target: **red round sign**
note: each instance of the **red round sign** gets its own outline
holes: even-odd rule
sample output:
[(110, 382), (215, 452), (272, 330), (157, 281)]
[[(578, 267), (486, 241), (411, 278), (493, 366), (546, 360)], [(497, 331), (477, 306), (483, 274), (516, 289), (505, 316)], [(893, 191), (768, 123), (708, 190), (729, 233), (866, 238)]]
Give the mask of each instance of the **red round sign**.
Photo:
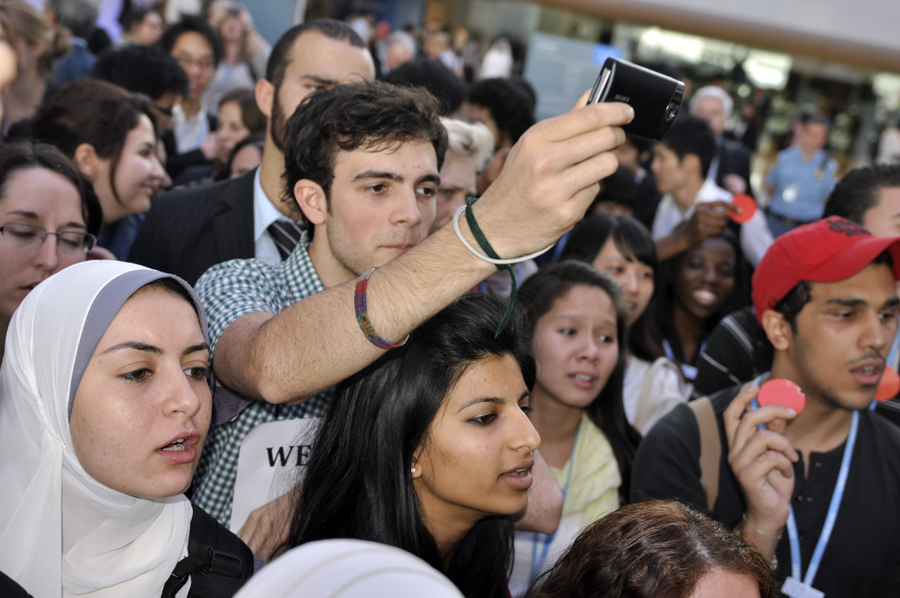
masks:
[(760, 389), (757, 399), (760, 406), (774, 405), (778, 405), (795, 410), (799, 414), (805, 406), (805, 396), (799, 387), (794, 382), (784, 379), (776, 379), (766, 382)]
[(895, 397), (900, 391), (900, 374), (890, 366), (885, 366), (881, 380), (876, 390), (875, 396), (875, 400), (879, 402), (887, 401)]
[(732, 204), (740, 210), (736, 212), (733, 211), (729, 214), (732, 220), (739, 224), (743, 224), (749, 221), (754, 215), (757, 209), (756, 203), (753, 198), (746, 194), (740, 194), (733, 197), (731, 201)]

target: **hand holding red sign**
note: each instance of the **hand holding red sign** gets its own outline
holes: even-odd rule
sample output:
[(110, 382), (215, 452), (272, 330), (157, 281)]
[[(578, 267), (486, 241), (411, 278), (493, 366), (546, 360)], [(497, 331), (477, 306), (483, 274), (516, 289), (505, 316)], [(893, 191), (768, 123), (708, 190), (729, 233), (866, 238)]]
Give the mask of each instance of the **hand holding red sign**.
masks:
[(757, 206), (753, 198), (746, 194), (739, 194), (732, 198), (731, 203), (738, 209), (730, 212), (729, 215), (733, 221), (739, 224), (743, 224), (749, 221), (755, 214)]
[(792, 409), (798, 414), (802, 411), (805, 406), (805, 396), (799, 386), (790, 380), (782, 379), (775, 379), (767, 382), (761, 386), (757, 398), (758, 402), (760, 406), (777, 405)]
[(875, 401), (883, 402), (893, 399), (900, 391), (900, 374), (890, 366), (885, 366), (881, 380), (876, 390), (875, 397)]

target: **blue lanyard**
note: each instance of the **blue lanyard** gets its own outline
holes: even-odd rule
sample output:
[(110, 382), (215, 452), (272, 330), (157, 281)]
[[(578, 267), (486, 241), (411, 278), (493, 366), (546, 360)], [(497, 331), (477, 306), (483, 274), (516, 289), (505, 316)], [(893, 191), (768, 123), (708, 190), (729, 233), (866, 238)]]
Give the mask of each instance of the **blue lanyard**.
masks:
[[(692, 382), (696, 379), (698, 371), (697, 367), (686, 364), (681, 364), (680, 367), (686, 379)], [(665, 354), (668, 359), (676, 363), (677, 363), (674, 353), (668, 340), (662, 340), (662, 347)], [(701, 346), (700, 353), (698, 353), (698, 363), (699, 361), (699, 355), (704, 352), (707, 344), (705, 340), (704, 340)]]
[[(792, 563), (792, 577), (799, 582), (811, 587), (830, 537), (832, 533), (845, 489), (857, 435), (859, 420), (859, 412), (854, 410), (852, 418), (851, 427), (845, 447), (838, 478), (828, 510), (825, 522), (813, 553), (805, 578), (802, 574), (799, 538), (793, 507), (790, 507), (787, 529)], [(754, 384), (758, 386), (762, 378), (769, 373), (761, 375), (755, 379)], [(758, 402), (754, 398), (753, 403), (754, 409), (759, 407)]]
[[(534, 580), (540, 572), (547, 557), (550, 545), (556, 534), (545, 535), (535, 531), (532, 555), (532, 561), (531, 572), (529, 582)], [(572, 451), (569, 461), (569, 469), (565, 485), (562, 490), (563, 502), (564, 504), (567, 495), (573, 472), (575, 468), (574, 457), (580, 433), (581, 423), (580, 421), (573, 443)], [(538, 544), (542, 544), (542, 552), (538, 560)]]
[[(829, 507), (825, 523), (816, 546), (805, 577), (802, 583), (811, 587), (821, 561), (826, 546), (832, 533), (845, 488), (858, 430), (859, 412), (854, 410), (849, 436), (847, 440), (835, 489)], [(799, 581), (801, 577), (801, 559), (797, 528), (793, 508), (791, 507), (787, 524), (792, 564), (792, 577)]]

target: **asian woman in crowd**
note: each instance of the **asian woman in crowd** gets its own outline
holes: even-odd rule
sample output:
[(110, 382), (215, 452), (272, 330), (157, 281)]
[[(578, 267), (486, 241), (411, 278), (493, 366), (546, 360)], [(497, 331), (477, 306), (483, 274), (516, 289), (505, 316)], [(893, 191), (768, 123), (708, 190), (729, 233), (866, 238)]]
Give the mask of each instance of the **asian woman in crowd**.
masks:
[(515, 561), (510, 587), (515, 595), (544, 569), (550, 566), (581, 530), (627, 501), (631, 467), (641, 435), (627, 422), (622, 395), (625, 361), (627, 352), (626, 317), (621, 288), (608, 276), (581, 262), (569, 261), (547, 266), (524, 282), (519, 292), (532, 326), (532, 342), (537, 368), (537, 376), (532, 398), (532, 420), (542, 439), (542, 452), (564, 496), (562, 519), (555, 535), (516, 532)]
[(660, 419), (679, 403), (686, 400), (686, 386), (677, 367), (667, 357), (658, 355), (650, 342), (655, 310), (655, 274), (658, 269), (656, 248), (648, 230), (638, 221), (630, 217), (607, 214), (584, 219), (574, 228), (560, 256), (561, 260), (572, 259), (588, 263), (598, 270), (606, 273), (622, 287), (628, 330), (628, 351), (626, 358), (623, 398), (628, 421), (644, 435)]

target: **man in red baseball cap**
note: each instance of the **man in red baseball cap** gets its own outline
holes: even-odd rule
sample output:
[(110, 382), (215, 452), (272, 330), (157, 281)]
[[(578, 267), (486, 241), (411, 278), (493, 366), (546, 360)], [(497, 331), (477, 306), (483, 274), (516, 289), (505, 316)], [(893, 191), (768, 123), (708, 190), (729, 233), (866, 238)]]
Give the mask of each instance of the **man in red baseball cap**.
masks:
[[(695, 405), (678, 407), (652, 429), (638, 450), (632, 476), (631, 500), (676, 499), (710, 513), (757, 546), (776, 565), (775, 574), (784, 594), (791, 597), (900, 595), (900, 551), (893, 549), (900, 530), (900, 518), (894, 517), (896, 497), (900, 495), (900, 429), (868, 409), (884, 370), (889, 346), (896, 332), (900, 304), (893, 281), (900, 279), (900, 238), (878, 238), (846, 219), (834, 217), (804, 225), (778, 238), (759, 263), (753, 278), (753, 304), (772, 350), (771, 371), (749, 384), (724, 390), (709, 397), (713, 413), (704, 420), (701, 400)], [(791, 397), (769, 395), (756, 401), (761, 385), (776, 378), (791, 381), (805, 394), (805, 406), (784, 407)]]

